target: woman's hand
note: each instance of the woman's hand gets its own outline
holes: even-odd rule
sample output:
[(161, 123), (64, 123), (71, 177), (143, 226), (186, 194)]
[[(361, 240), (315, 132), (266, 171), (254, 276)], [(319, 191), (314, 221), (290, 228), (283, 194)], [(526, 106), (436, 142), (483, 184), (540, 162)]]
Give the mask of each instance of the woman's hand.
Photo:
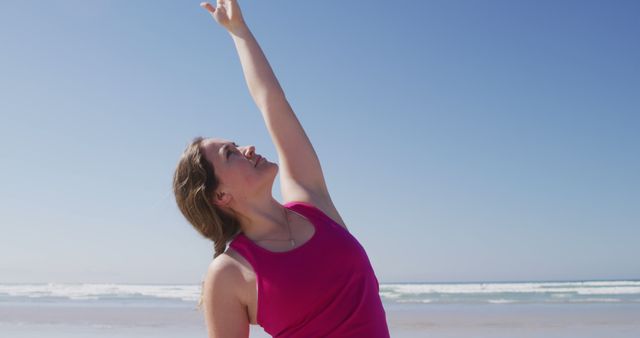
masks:
[(236, 32), (241, 29), (245, 29), (246, 25), (243, 18), (238, 4), (236, 0), (217, 0), (217, 7), (213, 7), (209, 2), (203, 2), (199, 5), (207, 10), (216, 21), (231, 33)]

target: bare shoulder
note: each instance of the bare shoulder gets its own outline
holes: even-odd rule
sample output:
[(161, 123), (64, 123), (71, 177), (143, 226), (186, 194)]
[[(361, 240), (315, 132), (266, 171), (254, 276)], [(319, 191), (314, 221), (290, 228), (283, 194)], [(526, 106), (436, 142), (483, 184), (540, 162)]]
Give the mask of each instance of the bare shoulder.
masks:
[(204, 282), (203, 291), (203, 299), (205, 320), (209, 337), (248, 337), (249, 333), (249, 318), (246, 309), (239, 296), (239, 286), (242, 279), (240, 268), (233, 258), (225, 254), (222, 254), (212, 261), (208, 267)]
[(299, 185), (295, 186), (296, 187), (290, 185), (285, 196), (284, 193), (284, 203), (294, 202), (296, 201), (305, 202), (313, 205), (322, 211), (334, 221), (348, 231), (348, 229), (344, 221), (341, 217), (330, 196), (325, 190), (319, 189), (316, 191), (309, 189), (307, 189)]
[(242, 277), (241, 270), (236, 260), (226, 253), (223, 253), (212, 261), (207, 268), (207, 272), (204, 279), (204, 294), (205, 300), (209, 295), (209, 299), (217, 293), (224, 292), (228, 298), (236, 297), (239, 293), (238, 287), (239, 283), (238, 282)]
[(227, 289), (227, 291), (234, 291), (234, 294), (237, 294), (237, 290), (235, 287), (238, 281), (242, 279), (242, 268), (235, 257), (225, 252), (214, 259), (208, 266), (205, 281), (205, 285), (212, 285), (217, 283), (225, 287), (233, 288), (231, 289)]

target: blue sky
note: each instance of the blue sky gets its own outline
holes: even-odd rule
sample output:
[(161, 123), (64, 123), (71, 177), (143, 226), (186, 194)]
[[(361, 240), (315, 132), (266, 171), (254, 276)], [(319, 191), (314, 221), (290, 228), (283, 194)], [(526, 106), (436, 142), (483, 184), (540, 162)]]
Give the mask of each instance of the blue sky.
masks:
[[(320, 158), (333, 201), (352, 232), (364, 246), (381, 282), (539, 280), (640, 278), (640, 175), (640, 94), (640, 23), (637, 18), (640, 7), (636, 1), (416, 1), (394, 4), (384, 1), (241, 1), (244, 17), (261, 45)], [(195, 1), (68, 1), (53, 3), (13, 1), (0, 3), (0, 186), (0, 282), (74, 282), (199, 283), (211, 258), (213, 245), (195, 232), (178, 211), (171, 190), (171, 178), (180, 153), (194, 136), (219, 137), (257, 146), (256, 151), (275, 161), (277, 155), (259, 111), (249, 95), (232, 40)], [(273, 193), (282, 202), (277, 177)]]

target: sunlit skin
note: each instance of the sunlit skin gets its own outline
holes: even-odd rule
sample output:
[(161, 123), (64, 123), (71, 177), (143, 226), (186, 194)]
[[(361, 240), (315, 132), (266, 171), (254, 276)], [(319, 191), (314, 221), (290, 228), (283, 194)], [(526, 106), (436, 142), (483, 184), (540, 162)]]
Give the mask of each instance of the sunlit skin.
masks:
[[(255, 147), (251, 145), (235, 147), (233, 141), (219, 138), (209, 138), (204, 141), (205, 156), (215, 169), (216, 175), (220, 180), (220, 185), (211, 198), (212, 202), (224, 209), (232, 208), (240, 217), (241, 228), (244, 234), (251, 239), (259, 240), (264, 238), (289, 239), (288, 230), (284, 221), (283, 207), (272, 195), (272, 187), (279, 169), (278, 165), (264, 158), (256, 165), (256, 161), (261, 155), (255, 153)], [(230, 145), (224, 149), (224, 145)]]

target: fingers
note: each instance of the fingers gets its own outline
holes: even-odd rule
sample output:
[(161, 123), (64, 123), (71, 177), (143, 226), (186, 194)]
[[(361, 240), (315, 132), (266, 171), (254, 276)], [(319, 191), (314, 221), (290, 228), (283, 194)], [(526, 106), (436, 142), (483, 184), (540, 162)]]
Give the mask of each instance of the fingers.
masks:
[(228, 0), (217, 0), (217, 9), (222, 11), (224, 14), (228, 7), (225, 7), (225, 5), (229, 6)]
[(211, 5), (211, 4), (207, 2), (203, 2), (199, 5), (208, 11), (213, 14), (214, 13), (216, 8)]

